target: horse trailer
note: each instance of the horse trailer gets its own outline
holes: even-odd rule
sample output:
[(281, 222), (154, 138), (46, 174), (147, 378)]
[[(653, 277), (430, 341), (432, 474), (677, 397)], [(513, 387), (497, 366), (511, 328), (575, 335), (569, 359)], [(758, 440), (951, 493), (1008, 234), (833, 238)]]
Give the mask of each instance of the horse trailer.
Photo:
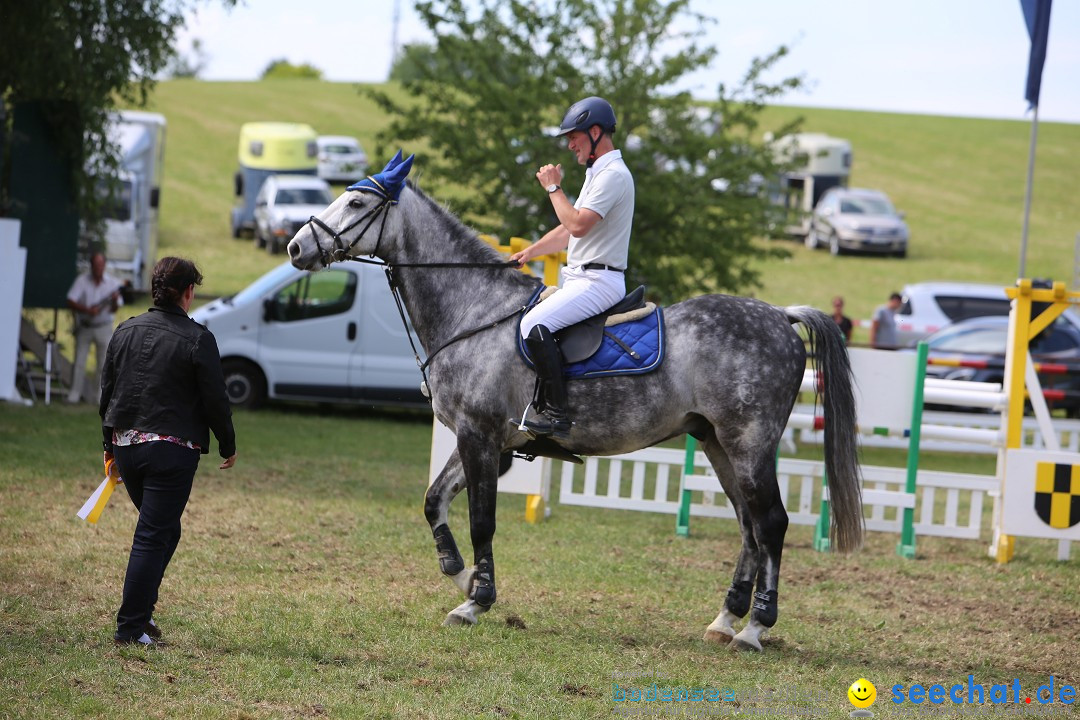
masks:
[(238, 203), (232, 208), (230, 216), (232, 237), (238, 238), (245, 233), (255, 233), (255, 205), (257, 196), (263, 183), (268, 176), (285, 174), (316, 175), (318, 167), (317, 133), (310, 125), (299, 123), (267, 122), (250, 122), (241, 127), (238, 151), (238, 168), (234, 177), (234, 188)]
[[(104, 251), (110, 273), (122, 281), (130, 281), (133, 291), (148, 292), (158, 244), (159, 207), (162, 182), (166, 123), (165, 116), (155, 113), (126, 110), (113, 114), (108, 127), (109, 138), (120, 150), (120, 165), (111, 194), (103, 179), (99, 181), (100, 194), (107, 199), (103, 208), (104, 232)], [(90, 245), (85, 245), (82, 249), (79, 266), (84, 269), (89, 267)]]
[(771, 193), (773, 202), (786, 210), (785, 233), (803, 238), (810, 232), (812, 212), (824, 193), (833, 187), (847, 187), (852, 164), (852, 149), (849, 141), (819, 133), (799, 133), (784, 136), (772, 142), (773, 151), (777, 160), (787, 168), (780, 176)]

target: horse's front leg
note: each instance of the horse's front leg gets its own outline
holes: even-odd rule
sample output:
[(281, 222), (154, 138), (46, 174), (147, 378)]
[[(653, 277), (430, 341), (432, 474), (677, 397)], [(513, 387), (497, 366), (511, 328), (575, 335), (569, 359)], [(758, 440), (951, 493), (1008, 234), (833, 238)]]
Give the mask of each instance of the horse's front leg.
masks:
[(449, 505), (465, 485), (464, 475), (458, 451), (455, 448), (443, 469), (427, 491), (425, 497), (424, 512), (434, 537), (441, 572), (451, 578), (463, 593), (468, 596), (471, 585), (474, 568), (466, 568), (454, 538), (448, 526), (448, 517)]
[(495, 433), (484, 433), (474, 428), (459, 428), (457, 435), (459, 460), (468, 490), (471, 537), (474, 553), (475, 568), (471, 578), (471, 588), (467, 594), (467, 600), (448, 614), (445, 625), (476, 624), (478, 615), (487, 611), (496, 600), (495, 573), (492, 546), (492, 542), (495, 531), (495, 517), (498, 475), (500, 458), (499, 449), (492, 441)]

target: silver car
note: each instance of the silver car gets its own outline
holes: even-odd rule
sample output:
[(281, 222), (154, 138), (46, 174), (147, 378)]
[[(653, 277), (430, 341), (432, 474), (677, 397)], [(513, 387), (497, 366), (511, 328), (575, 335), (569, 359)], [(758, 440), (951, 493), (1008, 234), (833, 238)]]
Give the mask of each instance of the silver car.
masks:
[(311, 216), (320, 214), (334, 199), (330, 187), (326, 181), (310, 175), (271, 175), (264, 182), (256, 198), (254, 214), (255, 220), (255, 245), (273, 254), (283, 251), (288, 242), (298, 230), (306, 224)]
[(368, 157), (357, 139), (349, 136), (321, 136), (317, 138), (318, 154), (318, 176), (329, 182), (351, 183), (364, 178), (368, 170)]
[(879, 191), (859, 188), (833, 188), (826, 192), (819, 201), (813, 212), (810, 229), (806, 237), (806, 246), (812, 249), (826, 245), (834, 256), (849, 251), (859, 251), (894, 255), (898, 257), (905, 257), (908, 249), (909, 231), (902, 214), (897, 213), (888, 197)]

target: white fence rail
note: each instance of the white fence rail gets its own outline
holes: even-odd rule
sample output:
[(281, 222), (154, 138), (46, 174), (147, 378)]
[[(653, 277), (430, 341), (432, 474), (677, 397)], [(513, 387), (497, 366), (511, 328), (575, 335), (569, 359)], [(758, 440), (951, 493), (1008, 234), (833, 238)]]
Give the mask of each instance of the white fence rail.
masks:
[[(999, 414), (969, 413), (937, 411), (926, 411), (923, 415), (924, 427), (929, 426), (981, 429), (1000, 433), (1001, 419)], [(984, 444), (931, 437), (924, 433), (919, 446), (923, 451), (966, 452), (982, 454), (996, 454), (1004, 439), (993, 446)], [(1080, 452), (1080, 419), (1053, 419), (1054, 430), (1063, 451)], [(804, 428), (789, 427), (785, 434), (785, 442), (793, 443), (789, 448), (803, 444), (820, 446), (823, 442), (823, 432)], [(860, 441), (864, 447), (887, 448), (906, 450), (908, 446), (908, 439), (897, 435), (862, 435)], [(1044, 448), (1045, 444), (1039, 431), (1037, 420), (1033, 417), (1025, 417), (1023, 421), (1023, 432), (1022, 447)], [(799, 404), (794, 411), (797, 416), (814, 414), (815, 406)], [(816, 409), (819, 415), (821, 410), (819, 405)]]
[[(671, 448), (649, 448), (637, 452), (605, 458), (588, 457), (583, 467), (563, 463), (559, 497), (559, 504), (678, 514), (681, 486), (692, 491), (691, 516), (735, 519), (735, 514), (702, 452), (695, 453), (694, 472), (682, 479), (685, 451)], [(868, 530), (899, 533), (901, 529), (901, 510), (911, 505), (915, 511), (917, 535), (975, 539), (989, 537), (990, 527), (983, 522), (985, 499), (997, 495), (998, 483), (994, 476), (920, 470), (917, 476), (917, 491), (913, 500), (904, 490), (907, 475), (904, 469), (864, 466), (864, 505)], [(778, 464), (778, 484), (791, 523), (812, 526), (817, 522), (822, 492), (823, 461), (781, 458)]]

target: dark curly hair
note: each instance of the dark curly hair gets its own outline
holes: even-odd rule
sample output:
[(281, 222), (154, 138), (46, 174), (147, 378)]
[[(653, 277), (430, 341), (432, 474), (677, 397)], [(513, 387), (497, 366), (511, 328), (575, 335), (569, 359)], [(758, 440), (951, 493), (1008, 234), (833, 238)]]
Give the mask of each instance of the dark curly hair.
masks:
[(181, 297), (186, 289), (192, 285), (201, 285), (203, 277), (193, 261), (175, 257), (165, 257), (158, 261), (154, 268), (151, 284), (152, 293), (154, 304), (158, 307), (164, 308), (179, 305)]

